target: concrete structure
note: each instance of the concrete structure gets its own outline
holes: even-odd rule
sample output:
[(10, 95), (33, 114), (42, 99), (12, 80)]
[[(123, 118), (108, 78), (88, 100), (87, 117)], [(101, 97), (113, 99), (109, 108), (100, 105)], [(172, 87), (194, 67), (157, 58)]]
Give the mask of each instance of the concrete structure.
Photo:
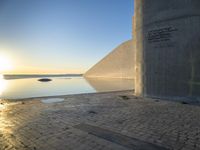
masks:
[(176, 99), (180, 98), (192, 99), (196, 99), (200, 98), (200, 1), (198, 0), (135, 0), (135, 23), (134, 28), (136, 52), (135, 56), (136, 56), (135, 63), (136, 71), (135, 90), (137, 95), (161, 98), (171, 98)]
[(133, 42), (134, 41), (130, 40), (123, 43), (119, 46), (116, 48), (109, 54), (104, 58), (88, 71), (83, 75), (89, 78), (97, 78), (95, 77), (102, 78), (122, 78), (133, 79), (134, 77), (134, 51)]
[(176, 99), (183, 98), (187, 100), (200, 100), (200, 0), (135, 0), (135, 10), (133, 22), (133, 33), (134, 37), (133, 40), (127, 42), (121, 45), (86, 73), (85, 76), (90, 77), (122, 78), (133, 78), (134, 80), (135, 94), (139, 96), (172, 99)]

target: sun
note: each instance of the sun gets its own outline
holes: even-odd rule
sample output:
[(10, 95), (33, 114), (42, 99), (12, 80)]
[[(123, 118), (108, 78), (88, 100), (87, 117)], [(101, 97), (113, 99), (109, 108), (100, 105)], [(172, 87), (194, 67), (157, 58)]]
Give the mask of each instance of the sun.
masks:
[(1, 72), (11, 70), (12, 69), (12, 65), (11, 61), (7, 56), (0, 54), (0, 70)]

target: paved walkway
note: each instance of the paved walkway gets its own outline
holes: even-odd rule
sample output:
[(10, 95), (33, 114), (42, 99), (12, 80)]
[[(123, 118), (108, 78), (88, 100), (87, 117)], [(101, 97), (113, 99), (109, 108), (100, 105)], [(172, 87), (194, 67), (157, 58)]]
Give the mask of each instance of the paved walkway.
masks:
[(113, 92), (115, 93), (87, 94), (72, 96), (58, 97), (56, 104), (53, 99), (41, 98), (23, 101), (13, 102), (10, 103), (5, 101), (0, 104), (0, 150), (6, 150), (77, 150), (150, 150), (164, 149), (187, 150), (200, 150), (200, 107), (198, 106), (187, 105), (166, 101), (160, 101), (149, 99), (142, 99), (134, 97), (131, 92)]

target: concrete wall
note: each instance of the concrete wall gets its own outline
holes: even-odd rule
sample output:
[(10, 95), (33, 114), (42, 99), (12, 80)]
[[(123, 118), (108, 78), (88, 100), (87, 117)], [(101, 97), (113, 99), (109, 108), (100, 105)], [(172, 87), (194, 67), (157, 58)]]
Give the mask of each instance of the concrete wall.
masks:
[(134, 77), (134, 52), (133, 41), (131, 40), (125, 42), (116, 48), (109, 54), (84, 74), (85, 77), (90, 78), (124, 78), (133, 79)]
[(135, 62), (136, 68), (135, 90), (137, 95), (141, 95), (149, 97), (167, 98), (174, 99), (182, 98), (191, 99), (200, 99), (200, 0), (135, 0), (135, 18), (134, 25), (136, 56)]
[(135, 69), (135, 81), (134, 85), (135, 89), (135, 95), (142, 96), (143, 96), (144, 92), (144, 85), (143, 80), (144, 82), (143, 75), (144, 66), (143, 55), (143, 28), (141, 27), (143, 24), (143, 17), (140, 16), (143, 16), (143, 6), (142, 8), (143, 1), (141, 0), (134, 0), (134, 10), (133, 27), (133, 31), (134, 41), (133, 41), (135, 52), (135, 57), (133, 61), (134, 61)]

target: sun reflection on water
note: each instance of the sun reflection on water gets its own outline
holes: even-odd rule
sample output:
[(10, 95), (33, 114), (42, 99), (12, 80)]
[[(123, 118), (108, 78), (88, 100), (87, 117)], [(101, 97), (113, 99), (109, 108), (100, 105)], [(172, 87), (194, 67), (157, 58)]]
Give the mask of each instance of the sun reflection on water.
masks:
[(4, 80), (3, 75), (0, 75), (0, 96), (1, 96), (6, 88), (7, 84), (8, 83)]
[(0, 79), (4, 79), (4, 77), (1, 73), (0, 75)]

